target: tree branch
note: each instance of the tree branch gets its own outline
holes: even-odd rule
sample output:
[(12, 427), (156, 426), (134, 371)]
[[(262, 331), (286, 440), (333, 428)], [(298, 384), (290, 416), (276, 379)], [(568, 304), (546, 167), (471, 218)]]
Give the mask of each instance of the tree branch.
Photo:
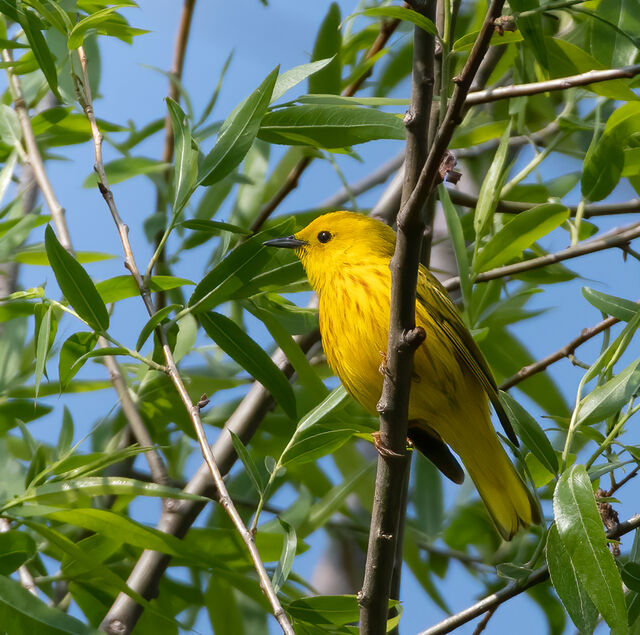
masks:
[[(583, 218), (587, 218), (620, 214), (633, 213), (640, 211), (640, 199), (634, 199), (621, 203), (595, 204), (589, 204), (584, 207), (584, 213)], [(511, 201), (500, 200), (497, 205), (496, 211), (502, 213), (508, 213), (515, 214), (529, 210), (537, 204), (525, 202)], [(461, 191), (454, 188), (448, 188), (449, 195), (454, 204), (461, 205), (465, 207), (474, 208), (478, 202), (478, 197)], [(570, 210), (571, 216), (575, 216), (577, 212), (577, 206), (565, 206)]]
[[(624, 246), (634, 239), (640, 236), (640, 223), (634, 223), (621, 228), (615, 229), (600, 237), (565, 249), (558, 252), (508, 265), (503, 266), (480, 273), (475, 277), (475, 282), (482, 282), (514, 275), (543, 267), (547, 265), (578, 257), (584, 255), (607, 249)], [(444, 286), (448, 291), (459, 287), (460, 283), (459, 275), (445, 281)]]
[[(399, 520), (402, 511), (394, 501), (398, 498), (408, 464), (406, 449), (408, 407), (414, 352), (424, 339), (424, 330), (415, 327), (415, 310), (417, 275), (423, 226), (420, 216), (420, 210), (437, 182), (442, 179), (440, 172), (441, 163), (455, 129), (461, 120), (467, 94), (474, 76), (488, 47), (494, 28), (494, 21), (501, 13), (504, 0), (492, 0), (480, 32), (460, 76), (454, 79), (456, 86), (442, 123), (439, 128), (422, 169), (406, 164), (405, 169), (410, 175), (420, 171), (416, 183), (403, 205), (398, 218), (398, 229), (395, 252), (390, 264), (392, 278), (390, 322), (385, 376), (382, 394), (378, 407), (380, 414), (380, 446), (385, 449), (379, 456), (364, 584), (359, 598), (362, 633), (384, 633), (386, 629), (386, 617)], [(415, 115), (426, 118), (431, 114), (427, 111)], [(412, 104), (418, 98), (412, 94)], [(409, 140), (414, 135), (409, 128)]]
[(593, 70), (580, 74), (546, 81), (487, 89), (469, 93), (466, 100), (467, 107), (515, 97), (528, 96), (550, 91), (557, 91), (590, 84), (624, 78), (632, 78), (640, 73), (640, 63), (615, 69)]
[[(27, 158), (38, 186), (50, 210), (58, 238), (63, 246), (72, 253), (73, 247), (63, 209), (50, 182), (38, 148), (19, 80), (11, 71), (7, 68), (10, 89), (20, 124), (27, 151)], [(103, 359), (123, 411), (140, 446), (149, 449), (144, 454), (156, 482), (162, 484), (167, 482), (167, 473), (161, 458), (155, 448), (135, 403), (132, 399), (118, 363), (115, 357), (105, 356)], [(109, 345), (102, 336), (97, 343), (101, 349)], [(4, 61), (10, 61), (11, 57), (7, 50), (2, 52)]]
[[(487, 611), (495, 610), (500, 605), (530, 588), (548, 579), (549, 575), (546, 565), (533, 572), (529, 578), (523, 583), (510, 585), (499, 591), (486, 597), (470, 607), (442, 621), (438, 624), (420, 633), (419, 635), (443, 635), (452, 631)], [(619, 524), (616, 528), (606, 532), (607, 539), (616, 539), (640, 527), (640, 514), (632, 517), (627, 521)]]
[[(297, 186), (300, 178), (312, 161), (312, 157), (307, 156), (302, 158), (291, 170), (284, 183), (271, 199), (264, 204), (250, 228), (251, 232), (257, 232), (280, 204)], [(400, 22), (399, 20), (382, 21), (378, 36), (364, 56), (365, 61), (377, 54), (386, 44)], [(342, 96), (353, 96), (371, 73), (373, 69), (369, 70), (342, 91)]]
[[(186, 409), (193, 426), (205, 460), (217, 489), (220, 503), (230, 518), (246, 546), (252, 560), (260, 581), (260, 586), (272, 606), (273, 613), (285, 634), (294, 635), (293, 630), (274, 590), (257, 548), (254, 537), (245, 526), (228, 493), (222, 476), (208, 442), (201, 422), (199, 406), (193, 403), (178, 371), (164, 328), (160, 325), (156, 330), (160, 339), (170, 378)], [(83, 108), (91, 127), (96, 159), (95, 168), (98, 175), (98, 187), (110, 211), (119, 232), (125, 255), (125, 263), (136, 283), (150, 317), (155, 311), (149, 290), (144, 284), (136, 263), (128, 237), (128, 228), (122, 221), (116, 206), (112, 192), (109, 188), (102, 157), (102, 136), (98, 128), (94, 112), (89, 84), (86, 54), (82, 46), (77, 49), (83, 72), (82, 88)], [(107, 633), (119, 634), (122, 632), (115, 623), (102, 623)]]
[[(269, 392), (256, 381), (227, 421), (220, 435), (212, 447), (212, 452), (222, 474), (227, 475), (237, 458), (230, 434), (226, 434), (225, 430), (235, 433), (245, 445), (249, 443), (263, 418), (274, 406), (274, 401)], [(171, 560), (170, 556), (146, 549), (140, 557), (128, 578), (127, 586), (148, 599), (157, 597), (159, 581)], [(183, 538), (205, 505), (198, 502), (182, 500), (173, 509), (163, 511), (156, 529)], [(114, 634), (127, 635), (132, 632), (143, 610), (132, 598), (121, 592), (103, 620), (102, 629), (112, 624)], [(214, 498), (217, 492), (206, 464), (204, 462), (184, 489), (188, 492)], [(273, 357), (274, 361), (288, 378), (293, 374), (293, 369), (282, 352), (278, 350)], [(319, 332), (315, 331), (308, 335), (296, 339), (305, 353), (319, 341)]]

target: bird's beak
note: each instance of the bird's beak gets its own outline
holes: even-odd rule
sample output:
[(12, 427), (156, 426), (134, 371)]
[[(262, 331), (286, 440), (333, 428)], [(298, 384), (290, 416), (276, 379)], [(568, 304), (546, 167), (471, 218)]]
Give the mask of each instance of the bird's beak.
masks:
[(284, 248), (295, 249), (305, 246), (308, 244), (307, 242), (296, 238), (294, 235), (290, 235), (290, 236), (279, 238), (274, 239), (263, 242), (263, 245), (268, 246)]

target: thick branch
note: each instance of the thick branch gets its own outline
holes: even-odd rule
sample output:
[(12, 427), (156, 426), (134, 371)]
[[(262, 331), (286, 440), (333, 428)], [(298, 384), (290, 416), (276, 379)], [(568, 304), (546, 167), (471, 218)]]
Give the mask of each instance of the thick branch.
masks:
[[(226, 475), (234, 464), (237, 457), (229, 434), (223, 431), (233, 431), (247, 446), (264, 417), (274, 406), (274, 402), (269, 392), (256, 381), (227, 421), (222, 432), (211, 449), (222, 474)], [(170, 556), (146, 549), (135, 565), (127, 581), (128, 587), (150, 600), (157, 596), (159, 582), (170, 561)], [(182, 539), (205, 505), (192, 501), (178, 501), (176, 506), (170, 510), (163, 511), (157, 529)], [(112, 626), (112, 631), (122, 635), (130, 634), (144, 609), (126, 594), (121, 593), (103, 620), (102, 629)], [(213, 498), (217, 493), (207, 466), (204, 462), (184, 489), (188, 492)], [(287, 377), (292, 376), (293, 370), (282, 352), (278, 350), (273, 359)], [(305, 352), (319, 341), (319, 333), (316, 331), (297, 340)]]
[[(384, 449), (379, 458), (364, 585), (360, 597), (362, 633), (384, 633), (386, 629), (386, 616), (397, 533), (401, 511), (394, 501), (398, 499), (408, 464), (406, 452), (407, 420), (414, 352), (424, 339), (424, 330), (415, 327), (415, 308), (417, 275), (423, 226), (420, 216), (420, 210), (437, 182), (441, 180), (440, 166), (454, 131), (461, 120), (467, 94), (474, 76), (487, 50), (494, 27), (494, 21), (500, 14), (505, 0), (493, 0), (477, 39), (460, 76), (455, 79), (456, 86), (442, 123), (438, 130), (422, 169), (409, 164), (416, 157), (408, 151), (405, 172), (411, 176), (420, 173), (398, 216), (398, 229), (395, 252), (390, 265), (392, 278), (390, 322), (384, 385), (378, 408), (380, 412), (380, 446)], [(417, 113), (426, 119), (430, 112)], [(412, 93), (412, 103), (416, 103), (417, 97)], [(408, 129), (410, 144), (413, 130)]]
[[(524, 583), (510, 585), (503, 589), (486, 597), (470, 607), (442, 621), (438, 624), (420, 633), (419, 635), (443, 635), (452, 631), (487, 611), (494, 610), (500, 605), (530, 588), (548, 579), (549, 575), (546, 565), (534, 571)], [(640, 515), (635, 515), (625, 522), (621, 523), (615, 528), (605, 533), (608, 539), (616, 539), (640, 527)]]
[(624, 78), (632, 78), (640, 73), (640, 63), (615, 69), (593, 70), (580, 74), (546, 81), (524, 84), (501, 87), (468, 93), (466, 100), (466, 106), (472, 106), (482, 104), (513, 97), (528, 96), (550, 91), (557, 91), (590, 84)]
[[(640, 223), (636, 223), (615, 230), (596, 239), (584, 242), (557, 252), (536, 258), (496, 268), (478, 274), (474, 282), (482, 282), (514, 275), (546, 266), (555, 263), (611, 248), (622, 247), (628, 244), (631, 240), (640, 237)], [(444, 286), (448, 291), (459, 287), (460, 278), (456, 276), (445, 281)]]
[[(260, 587), (267, 597), (272, 607), (273, 613), (285, 634), (294, 635), (286, 615), (274, 590), (257, 548), (254, 537), (245, 526), (228, 493), (222, 476), (208, 442), (200, 418), (200, 409), (192, 401), (177, 368), (164, 328), (159, 326), (156, 330), (160, 339), (170, 378), (184, 405), (190, 418), (200, 445), (204, 459), (210, 471), (219, 494), (219, 501), (246, 545), (260, 581)], [(108, 183), (102, 158), (102, 136), (98, 128), (93, 108), (88, 77), (87, 60), (83, 47), (78, 47), (78, 52), (83, 72), (83, 108), (91, 126), (96, 158), (95, 168), (98, 175), (99, 188), (116, 224), (124, 250), (127, 266), (137, 285), (150, 317), (155, 311), (149, 290), (145, 287), (134, 257), (128, 237), (128, 229), (121, 219)], [(110, 633), (122, 633), (115, 624), (106, 624), (106, 630)]]

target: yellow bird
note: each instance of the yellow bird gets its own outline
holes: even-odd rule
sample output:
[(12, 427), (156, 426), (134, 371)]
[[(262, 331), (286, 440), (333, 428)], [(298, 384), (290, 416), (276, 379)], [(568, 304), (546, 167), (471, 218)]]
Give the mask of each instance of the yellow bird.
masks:
[[(449, 447), (460, 457), (503, 538), (510, 540), (519, 528), (539, 522), (538, 506), (505, 452), (491, 424), (489, 406), (490, 399), (509, 438), (518, 442), (498, 398), (496, 383), (486, 362), (443, 287), (422, 264), (418, 274), (416, 313), (416, 324), (426, 331), (426, 339), (416, 352), (409, 408), (409, 441), (455, 483), (463, 482), (464, 473)], [(293, 248), (303, 264), (311, 285), (319, 296), (319, 319), (323, 345), (329, 364), (352, 396), (367, 410), (374, 413), (382, 391), (383, 377), (380, 370), (386, 352), (389, 324), (391, 276), (388, 264), (395, 250), (395, 232), (384, 223), (353, 212), (335, 212), (320, 216), (295, 235), (264, 242), (269, 246)]]

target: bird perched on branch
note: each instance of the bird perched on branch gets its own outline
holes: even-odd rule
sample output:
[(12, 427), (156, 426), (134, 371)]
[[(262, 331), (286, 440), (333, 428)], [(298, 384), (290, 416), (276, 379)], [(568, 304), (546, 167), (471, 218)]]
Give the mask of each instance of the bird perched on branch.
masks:
[[(444, 289), (432, 274), (421, 265), (418, 274), (416, 310), (416, 325), (425, 330), (426, 338), (416, 351), (409, 407), (408, 440), (456, 484), (464, 480), (464, 472), (450, 449), (462, 460), (502, 537), (508, 540), (522, 527), (539, 522), (538, 506), (501, 445), (490, 420), (489, 399), (493, 405), (508, 437), (517, 445), (517, 439), (499, 399), (496, 384), (489, 367)], [(310, 282), (319, 297), (319, 319), (323, 345), (329, 364), (352, 396), (367, 410), (374, 413), (382, 390), (383, 376), (380, 370), (388, 341), (391, 286), (389, 263), (395, 248), (395, 232), (384, 223), (353, 212), (335, 212), (320, 216), (295, 235), (268, 241), (266, 245), (293, 249), (302, 262)]]

